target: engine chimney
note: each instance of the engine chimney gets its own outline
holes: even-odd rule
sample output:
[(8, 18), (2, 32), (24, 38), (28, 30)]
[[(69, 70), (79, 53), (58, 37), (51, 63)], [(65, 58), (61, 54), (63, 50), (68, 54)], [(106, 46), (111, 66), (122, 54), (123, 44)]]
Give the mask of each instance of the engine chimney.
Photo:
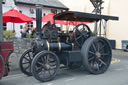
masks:
[(41, 39), (41, 32), (42, 20), (42, 8), (41, 7), (37, 7), (36, 10), (36, 29), (37, 39)]

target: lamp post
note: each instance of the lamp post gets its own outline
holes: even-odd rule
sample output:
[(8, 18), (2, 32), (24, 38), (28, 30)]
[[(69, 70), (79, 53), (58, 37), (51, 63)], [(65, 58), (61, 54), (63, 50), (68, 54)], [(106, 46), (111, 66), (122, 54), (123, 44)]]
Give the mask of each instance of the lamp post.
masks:
[(3, 32), (2, 34), (3, 29), (3, 25), (2, 14), (2, 0), (0, 0), (0, 42), (4, 41), (3, 40)]

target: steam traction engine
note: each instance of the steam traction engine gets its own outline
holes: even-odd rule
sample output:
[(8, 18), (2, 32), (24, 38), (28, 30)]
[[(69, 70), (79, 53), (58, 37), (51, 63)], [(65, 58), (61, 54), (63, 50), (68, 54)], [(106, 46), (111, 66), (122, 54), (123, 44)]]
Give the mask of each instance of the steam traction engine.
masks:
[[(37, 20), (37, 36), (36, 40), (32, 42), (32, 48), (24, 52), (20, 59), (20, 62), (19, 62), (21, 70), (23, 73), (30, 76), (33, 75), (37, 80), (42, 81), (48, 81), (54, 79), (59, 70), (60, 66), (60, 64), (62, 64), (68, 67), (72, 67), (74, 63), (75, 64), (78, 64), (79, 66), (83, 66), (87, 71), (93, 74), (100, 74), (105, 72), (108, 68), (110, 64), (112, 56), (111, 47), (107, 39), (102, 37), (93, 36), (91, 31), (87, 24), (83, 24), (77, 25), (73, 30), (73, 31), (65, 33), (58, 29), (57, 28), (54, 24), (49, 24), (43, 29), (43, 33), (42, 34), (41, 27), (41, 20), (42, 10), (41, 8), (37, 8), (37, 14), (36, 12)], [(54, 16), (54, 19), (57, 20), (79, 21), (86, 22), (92, 22), (96, 21), (97, 22), (102, 19), (106, 20), (104, 21), (113, 20), (118, 20), (118, 17), (107, 16), (101, 15), (93, 14), (78, 12), (67, 11), (58, 14)]]

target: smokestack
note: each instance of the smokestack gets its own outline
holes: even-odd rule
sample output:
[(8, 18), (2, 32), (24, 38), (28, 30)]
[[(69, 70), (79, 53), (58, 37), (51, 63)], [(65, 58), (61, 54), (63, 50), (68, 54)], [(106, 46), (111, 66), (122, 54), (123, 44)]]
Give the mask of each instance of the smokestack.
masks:
[(42, 20), (42, 8), (41, 7), (37, 7), (36, 10), (36, 29), (37, 39), (41, 39), (41, 32)]

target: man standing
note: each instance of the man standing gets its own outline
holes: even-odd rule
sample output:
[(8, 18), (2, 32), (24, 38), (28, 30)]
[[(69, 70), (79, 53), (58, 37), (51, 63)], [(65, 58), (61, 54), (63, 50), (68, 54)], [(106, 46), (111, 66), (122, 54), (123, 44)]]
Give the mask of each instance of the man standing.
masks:
[(26, 25), (22, 28), (24, 29), (21, 29), (20, 33), (21, 31), (21, 36), (22, 38), (26, 38), (26, 36), (28, 29), (28, 24), (24, 24)]

